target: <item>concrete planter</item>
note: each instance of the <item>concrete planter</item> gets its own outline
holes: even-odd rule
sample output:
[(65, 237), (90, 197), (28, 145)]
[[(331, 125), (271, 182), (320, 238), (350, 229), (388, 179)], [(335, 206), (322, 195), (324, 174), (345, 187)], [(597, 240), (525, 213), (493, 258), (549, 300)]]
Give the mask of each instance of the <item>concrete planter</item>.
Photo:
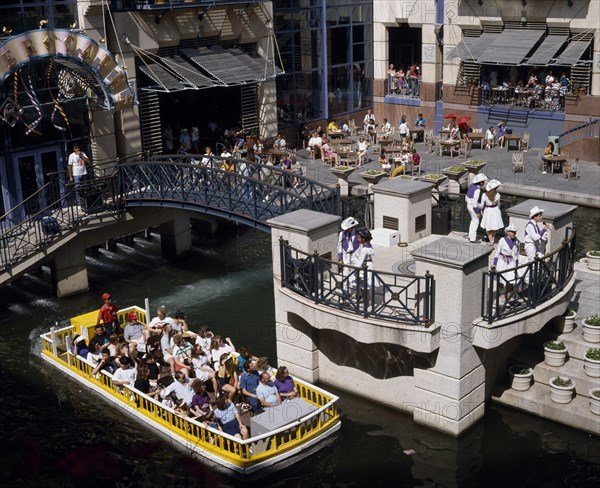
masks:
[(354, 172), (356, 168), (350, 167), (335, 167), (331, 169), (332, 174), (333, 174), (340, 179), (345, 180)]
[[(526, 391), (530, 388), (532, 383), (533, 373), (532, 369), (526, 366), (520, 365), (517, 365), (509, 367), (509, 374), (511, 382), (511, 389), (518, 391)], [(528, 369), (528, 373), (518, 373), (524, 369)]]
[(597, 415), (600, 415), (600, 388), (596, 387), (598, 388), (593, 388), (589, 390), (590, 402), (590, 408), (591, 412)]
[(591, 325), (586, 321), (590, 318), (583, 320), (583, 336), (584, 340), (590, 343), (600, 343), (600, 326)]
[(379, 183), (380, 180), (387, 176), (389, 176), (384, 172), (372, 173), (364, 172), (363, 172), (359, 174), (362, 178), (370, 184), (375, 184)]
[[(467, 184), (469, 185), (473, 183), (475, 177), (479, 172), (483, 170), (487, 163), (483, 162), (479, 162), (482, 164), (476, 164), (475, 161), (467, 161), (462, 164), (469, 172), (467, 180)], [(482, 143), (483, 145), (483, 140)]]
[[(584, 358), (584, 371), (586, 375), (596, 378), (600, 378), (600, 360), (593, 359), (589, 358), (586, 353), (586, 355)], [(591, 348), (588, 352), (592, 350)], [(597, 358), (597, 352), (596, 355)]]
[(560, 378), (563, 380), (569, 380), (570, 384), (567, 386), (559, 386), (554, 383), (559, 377), (552, 377), (549, 382), (551, 389), (551, 400), (556, 403), (562, 404), (566, 404), (571, 402), (575, 388), (575, 381), (571, 379), (565, 378)]
[(551, 349), (547, 347), (546, 342), (544, 349), (545, 363), (550, 366), (561, 367), (566, 361), (568, 349), (566, 346), (562, 350)]
[(596, 271), (600, 271), (600, 255), (592, 255), (592, 253), (596, 253), (599, 251), (591, 251), (586, 253), (586, 259), (587, 257), (586, 263), (589, 270)]
[[(467, 171), (468, 170), (461, 165), (456, 165), (458, 166), (445, 168), (442, 170), (442, 174), (446, 176), (449, 180), (448, 185), (448, 197), (452, 200), (458, 199), (461, 191), (461, 184), (460, 180)], [(459, 166), (463, 169), (458, 170)]]
[(556, 318), (554, 322), (554, 328), (557, 332), (561, 333), (569, 333), (573, 331), (575, 327), (575, 319), (577, 315), (574, 311), (571, 315), (564, 315)]

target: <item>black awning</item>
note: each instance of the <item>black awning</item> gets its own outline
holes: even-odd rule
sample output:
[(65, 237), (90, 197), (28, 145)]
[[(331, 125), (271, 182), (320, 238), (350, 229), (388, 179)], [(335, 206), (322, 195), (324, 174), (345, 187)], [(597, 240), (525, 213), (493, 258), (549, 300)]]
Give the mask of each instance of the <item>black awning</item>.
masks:
[(567, 40), (568, 36), (566, 35), (548, 35), (537, 49), (532, 55), (527, 62), (528, 65), (536, 65), (545, 66), (549, 64)]
[(168, 93), (177, 91), (208, 88), (221, 85), (221, 83), (204, 75), (195, 67), (179, 56), (171, 56), (169, 57), (163, 57), (151, 64), (143, 64), (139, 66), (140, 71), (152, 80), (156, 84), (148, 86), (141, 86), (142, 90)]
[(500, 35), (497, 33), (489, 33), (485, 32), (478, 37), (464, 37), (454, 49), (449, 53), (448, 58), (452, 59), (453, 58), (458, 57), (463, 61), (470, 61), (479, 62), (479, 59), (482, 55), (496, 39)]
[(282, 71), (273, 64), (260, 57), (251, 56), (238, 49), (226, 49), (220, 46), (214, 46), (210, 47), (190, 48), (182, 50), (183, 55), (193, 64), (205, 71), (212, 77), (225, 85), (229, 86), (260, 82), (272, 78)]
[(479, 63), (484, 64), (509, 65), (520, 65), (544, 34), (546, 32), (541, 29), (504, 29), (502, 32), (486, 50), (478, 60)]

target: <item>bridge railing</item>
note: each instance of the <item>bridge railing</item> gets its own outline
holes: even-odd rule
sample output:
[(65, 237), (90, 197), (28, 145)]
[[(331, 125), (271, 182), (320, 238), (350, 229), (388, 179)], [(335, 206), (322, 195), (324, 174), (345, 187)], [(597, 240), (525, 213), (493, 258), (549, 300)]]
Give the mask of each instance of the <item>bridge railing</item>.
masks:
[(267, 227), (266, 220), (300, 208), (305, 208), (329, 214), (338, 214), (340, 207), (339, 190), (322, 184), (297, 173), (272, 166), (238, 160), (214, 157), (206, 158), (204, 163), (192, 156), (185, 155), (176, 161), (169, 158), (154, 158), (148, 161), (125, 163), (119, 166), (122, 191), (128, 206), (156, 200), (166, 203), (203, 207), (207, 213), (218, 213), (225, 214), (234, 220), (252, 221), (258, 226)]
[(424, 276), (412, 276), (385, 272), (342, 264), (317, 254), (310, 254), (293, 247), (286, 241), (280, 238), (281, 286), (286, 288), (319, 304), (324, 305), (367, 318), (371, 317), (384, 320), (420, 325), (427, 325), (433, 322), (435, 291), (434, 276), (428, 273)]
[(67, 231), (80, 226), (92, 217), (102, 215), (102, 218), (118, 218), (120, 212), (117, 175), (80, 183), (76, 187), (80, 194), (81, 208), (76, 203), (73, 185), (66, 185), (66, 191), (61, 195), (57, 193), (56, 186), (50, 182), (29, 198), (11, 210), (4, 217), (7, 225), (0, 233), (0, 269), (10, 268), (33, 253), (39, 251)]
[(499, 272), (491, 271), (483, 273), (482, 280), (482, 306), (481, 315), (489, 324), (502, 319), (510, 317), (535, 308), (547, 301), (563, 290), (572, 277), (574, 272), (576, 235), (574, 230), (569, 234), (569, 227), (566, 237), (559, 249), (551, 253), (515, 268)]

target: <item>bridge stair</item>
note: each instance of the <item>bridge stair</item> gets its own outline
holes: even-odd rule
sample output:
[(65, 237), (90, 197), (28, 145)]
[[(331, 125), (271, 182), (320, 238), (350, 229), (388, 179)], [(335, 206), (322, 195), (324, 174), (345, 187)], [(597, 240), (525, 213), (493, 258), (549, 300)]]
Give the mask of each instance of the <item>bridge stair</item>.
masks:
[[(560, 334), (551, 329), (552, 325), (548, 324), (543, 330), (536, 334), (526, 336), (523, 345), (509, 357), (507, 365), (524, 365), (533, 368), (533, 384), (529, 390), (523, 392), (512, 390), (509, 385), (508, 372), (503, 380), (493, 386), (492, 395), (493, 401), (551, 420), (557, 421), (581, 430), (600, 435), (600, 417), (592, 413), (589, 406), (590, 399), (589, 392), (591, 388), (600, 386), (600, 378), (589, 377), (584, 371), (584, 357), (589, 348), (600, 347), (600, 344), (593, 344), (583, 340), (582, 327), (579, 323), (571, 333)], [(551, 401), (549, 379), (556, 376), (567, 377), (576, 382), (576, 393), (570, 404), (558, 404)], [(559, 367), (547, 365), (544, 361), (544, 343), (552, 340), (563, 341), (568, 349), (568, 358), (564, 365)]]

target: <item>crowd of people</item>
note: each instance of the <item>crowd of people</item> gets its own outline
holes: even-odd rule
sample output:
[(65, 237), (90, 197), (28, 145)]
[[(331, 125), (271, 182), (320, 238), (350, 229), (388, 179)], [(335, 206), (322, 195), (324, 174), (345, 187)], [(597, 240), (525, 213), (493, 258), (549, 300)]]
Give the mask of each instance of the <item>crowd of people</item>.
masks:
[(406, 72), (403, 68), (396, 69), (394, 64), (390, 64), (388, 70), (388, 94), (396, 94), (405, 95), (416, 98), (420, 97), (420, 90), (421, 74), (419, 65), (414, 64), (407, 67)]
[(172, 318), (164, 306), (158, 307), (155, 317), (145, 326), (139, 321), (138, 312), (132, 311), (127, 314), (127, 322), (121, 332), (116, 319), (116, 307), (109, 293), (105, 293), (93, 336), (88, 342), (84, 336), (77, 334), (73, 337), (71, 353), (84, 359), (93, 366), (92, 375), (109, 374), (114, 385), (121, 388), (126, 385), (147, 395), (173, 409), (178, 415), (195, 419), (207, 425), (244, 439), (248, 437), (248, 431), (240, 416), (246, 413), (254, 415), (280, 404), (284, 401), (298, 397), (299, 391), (286, 366), (270, 367), (268, 357), (255, 357), (248, 346), (242, 346), (237, 350), (230, 338), (215, 334), (207, 327), (202, 327), (197, 334), (191, 331), (184, 312), (179, 309)]

